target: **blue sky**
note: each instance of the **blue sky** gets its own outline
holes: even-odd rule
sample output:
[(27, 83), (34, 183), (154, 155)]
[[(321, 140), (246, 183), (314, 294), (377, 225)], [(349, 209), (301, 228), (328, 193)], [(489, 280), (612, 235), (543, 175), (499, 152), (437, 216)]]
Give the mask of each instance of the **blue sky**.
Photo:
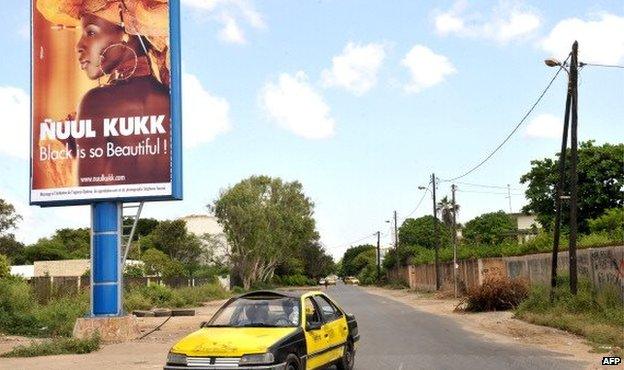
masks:
[[(184, 159), (185, 201), (145, 205), (144, 215), (163, 219), (206, 212), (205, 206), (216, 198), (220, 190), (256, 173), (300, 181), (316, 205), (315, 214), (322, 241), (330, 252), (338, 257), (351, 242), (390, 228), (386, 221), (396, 208), (401, 219), (414, 209), (423, 193), (417, 187), (428, 183), (431, 171), (441, 178), (457, 176), (478, 162), (508, 134), (556, 72), (541, 62), (548, 56), (564, 59), (574, 37), (580, 41), (580, 61), (624, 65), (624, 4), (620, 1), (436, 1), (298, 1), (182, 0), (182, 43), (185, 144)], [(88, 207), (45, 209), (28, 206), (28, 131), (29, 46), (28, 42), (29, 8), (25, 0), (7, 0), (4, 9), (11, 9), (0, 24), (0, 110), (6, 113), (0, 145), (0, 196), (14, 204), (25, 218), (16, 232), (19, 239), (29, 243), (62, 227), (87, 226), (89, 216)], [(530, 169), (530, 160), (553, 155), (558, 149), (565, 94), (565, 74), (561, 75), (532, 115), (502, 150), (463, 182), (512, 187), (512, 207), (515, 212), (525, 203), (519, 177)], [(623, 70), (587, 67), (581, 71), (579, 101), (579, 138), (606, 142), (623, 142), (624, 74)], [(459, 184), (460, 222), (464, 222), (484, 212), (510, 209), (505, 195), (468, 192), (504, 193), (505, 189), (485, 188)], [(432, 212), (429, 195), (413, 216)], [(440, 183), (439, 196), (450, 194), (450, 183)]]

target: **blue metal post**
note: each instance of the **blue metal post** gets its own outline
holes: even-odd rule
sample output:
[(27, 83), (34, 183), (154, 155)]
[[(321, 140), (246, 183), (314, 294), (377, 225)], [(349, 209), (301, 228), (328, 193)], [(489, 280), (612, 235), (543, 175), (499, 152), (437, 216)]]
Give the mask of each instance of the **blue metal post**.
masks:
[(122, 311), (121, 233), (121, 213), (122, 204), (117, 202), (97, 202), (92, 205), (91, 258), (91, 317), (106, 316), (122, 316)]

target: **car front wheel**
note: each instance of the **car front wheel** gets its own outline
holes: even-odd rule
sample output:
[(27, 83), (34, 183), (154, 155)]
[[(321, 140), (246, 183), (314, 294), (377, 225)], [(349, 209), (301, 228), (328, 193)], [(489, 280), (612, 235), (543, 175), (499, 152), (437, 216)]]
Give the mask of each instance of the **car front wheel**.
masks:
[(355, 358), (355, 348), (353, 342), (350, 340), (346, 343), (344, 353), (342, 358), (337, 365), (338, 370), (351, 370), (354, 368)]
[(299, 359), (296, 355), (292, 354), (291, 354), (287, 356), (286, 361), (286, 365), (285, 370), (301, 370), (302, 368)]

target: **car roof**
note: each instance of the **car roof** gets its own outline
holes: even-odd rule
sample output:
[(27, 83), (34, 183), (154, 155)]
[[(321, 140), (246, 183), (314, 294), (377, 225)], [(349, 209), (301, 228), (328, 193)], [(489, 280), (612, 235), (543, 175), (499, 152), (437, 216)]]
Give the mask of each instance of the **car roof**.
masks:
[(318, 294), (322, 292), (299, 290), (259, 290), (242, 294), (235, 298), (249, 298), (253, 299), (272, 298), (288, 297), (295, 298), (300, 298), (305, 295)]

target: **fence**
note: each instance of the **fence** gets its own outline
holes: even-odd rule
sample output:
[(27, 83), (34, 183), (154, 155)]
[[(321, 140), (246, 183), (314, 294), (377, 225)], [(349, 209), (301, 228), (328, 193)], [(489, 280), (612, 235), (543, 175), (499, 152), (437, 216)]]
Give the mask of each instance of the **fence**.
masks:
[[(531, 284), (549, 284), (550, 280), (552, 255), (548, 253), (510, 257), (487, 258), (474, 260), (464, 260), (458, 261), (458, 283), (461, 291), (480, 285), (487, 276), (500, 275), (512, 278), (524, 278)], [(606, 285), (612, 285), (618, 288), (622, 297), (624, 297), (624, 246), (582, 249), (577, 251), (577, 265), (579, 276), (589, 279), (595, 287), (600, 288)], [(407, 282), (412, 289), (434, 291), (436, 286), (435, 281), (435, 265), (430, 263), (425, 265), (411, 265), (402, 267), (397, 273), (396, 269), (389, 273), (390, 278), (399, 278)], [(452, 262), (440, 263), (440, 270), (442, 289), (453, 289), (453, 267)], [(558, 274), (568, 274), (569, 262), (568, 251), (558, 253)]]
[[(84, 276), (78, 277), (74, 276), (64, 277), (42, 276), (44, 277), (32, 277), (29, 282), (37, 298), (40, 302), (47, 302), (50, 298), (76, 294), (82, 291), (89, 291), (90, 285), (90, 276)], [(153, 285), (165, 285), (172, 288), (178, 288), (195, 286), (216, 283), (215, 279), (209, 278), (196, 278), (192, 279), (184, 278), (173, 278), (167, 279), (156, 277), (125, 277), (124, 282), (125, 288), (130, 288)]]

